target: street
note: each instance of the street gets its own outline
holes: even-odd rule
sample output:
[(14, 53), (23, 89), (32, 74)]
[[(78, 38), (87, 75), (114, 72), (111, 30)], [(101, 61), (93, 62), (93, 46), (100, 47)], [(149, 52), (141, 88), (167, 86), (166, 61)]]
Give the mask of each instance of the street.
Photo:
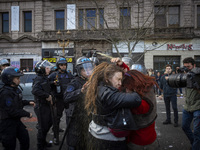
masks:
[(178, 127), (174, 127), (173, 123), (173, 119), (174, 119), (172, 107), (171, 108), (171, 118), (172, 124), (167, 125), (163, 125), (162, 122), (166, 120), (166, 114), (164, 102), (163, 100), (158, 100), (158, 97), (157, 100), (157, 109), (158, 117), (156, 121), (156, 127), (157, 137), (160, 144), (161, 148), (160, 150), (189, 150), (190, 148), (190, 143), (186, 136), (182, 130), (181, 126), (182, 116), (182, 111), (184, 103), (185, 98), (179, 98), (178, 96), (178, 103), (179, 125)]
[[(184, 102), (184, 98), (179, 98), (178, 96), (178, 100), (179, 120), (179, 126), (174, 128), (173, 123), (173, 113), (171, 113), (172, 117), (172, 124), (167, 125), (163, 125), (162, 123), (166, 118), (165, 108), (164, 101), (157, 98), (157, 110), (158, 116), (156, 122), (156, 126), (157, 138), (160, 144), (160, 150), (189, 150), (190, 148), (190, 144), (186, 136), (183, 132), (181, 128), (182, 112), (182, 110)], [(36, 150), (37, 148), (37, 144), (36, 137), (37, 131), (35, 127), (37, 122), (37, 119), (34, 112), (32, 107), (28, 106), (24, 107), (27, 111), (33, 112), (34, 117), (30, 118), (32, 119), (26, 118), (22, 118), (22, 120), (27, 127), (30, 137), (30, 150)], [(61, 128), (65, 129), (65, 115), (63, 115), (61, 122)], [(48, 135), (48, 141), (52, 141), (53, 134), (51, 129)], [(48, 150), (58, 150), (59, 146), (54, 145)], [(61, 133), (60, 134), (60, 140), (62, 139), (64, 132), (63, 132)], [(67, 148), (64, 142), (63, 149), (63, 150)], [(17, 150), (19, 150), (19, 145), (17, 145)], [(3, 149), (1, 145), (0, 144), (0, 149)]]

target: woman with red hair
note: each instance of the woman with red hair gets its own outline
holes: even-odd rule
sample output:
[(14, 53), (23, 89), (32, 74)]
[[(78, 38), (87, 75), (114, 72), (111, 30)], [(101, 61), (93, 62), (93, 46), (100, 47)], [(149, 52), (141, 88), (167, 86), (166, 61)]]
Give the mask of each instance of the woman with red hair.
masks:
[(134, 118), (136, 123), (139, 128), (138, 130), (131, 131), (131, 132), (127, 138), (127, 141), (129, 150), (154, 150), (158, 149), (159, 145), (157, 140), (157, 135), (155, 129), (155, 120), (157, 116), (156, 109), (156, 99), (154, 91), (154, 85), (158, 86), (154, 78), (146, 75), (136, 70), (131, 70), (126, 73), (125, 74), (124, 79), (122, 83), (122, 89), (126, 90), (126, 92), (131, 92), (135, 91), (136, 92), (141, 96), (142, 100), (142, 101), (141, 105), (137, 108), (133, 108), (132, 111)]

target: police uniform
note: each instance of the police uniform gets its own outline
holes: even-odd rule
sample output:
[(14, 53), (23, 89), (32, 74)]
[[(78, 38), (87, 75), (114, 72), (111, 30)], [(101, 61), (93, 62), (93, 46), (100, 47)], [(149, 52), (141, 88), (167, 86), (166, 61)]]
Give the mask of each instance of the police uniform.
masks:
[(64, 102), (69, 105), (69, 109), (67, 110), (66, 111), (66, 120), (68, 129), (67, 140), (68, 150), (77, 150), (88, 149), (87, 146), (88, 142), (87, 138), (88, 132), (89, 117), (88, 117), (85, 109), (83, 108), (85, 107), (84, 102), (84, 95), (81, 91), (82, 88), (91, 74), (93, 69), (93, 65), (90, 59), (86, 57), (82, 57), (78, 58), (76, 62), (76, 68), (78, 76), (68, 84), (66, 91), (65, 89), (64, 98)]
[(6, 85), (1, 89), (0, 108), (0, 132), (2, 143), (6, 150), (14, 150), (16, 146), (16, 138), (19, 140), (20, 144), (20, 149), (23, 150), (28, 150), (29, 148), (29, 137), (27, 129), (26, 131), (26, 126), (21, 122), (20, 118), (23, 117), (30, 117), (30, 113), (24, 110), (23, 111), (23, 106), (29, 104), (29, 101), (22, 100), (22, 94), (21, 90), (16, 87), (13, 87)]
[[(81, 94), (81, 89), (82, 87), (86, 82), (87, 81), (80, 77), (76, 77), (72, 82), (68, 84), (67, 88), (64, 94), (64, 102), (70, 105), (68, 110), (66, 110), (66, 117), (71, 119), (72, 120), (68, 119), (66, 121), (69, 125), (68, 129), (67, 140), (68, 149), (71, 150), (77, 150), (86, 149), (87, 137), (87, 131), (88, 125), (89, 123), (87, 114), (84, 108), (84, 96), (82, 92)], [(70, 121), (70, 122), (67, 121), (71, 120)]]
[[(70, 82), (74, 77), (71, 73), (66, 71), (63, 73), (62, 73), (58, 71), (56, 71), (49, 75), (49, 79), (50, 81), (53, 94), (54, 95), (56, 99), (57, 115), (57, 122), (59, 127), (60, 119), (62, 116), (64, 108), (65, 108), (64, 103), (63, 96), (64, 92), (67, 87), (68, 83), (70, 83)], [(54, 82), (56, 78), (57, 75), (58, 77), (58, 78), (60, 85), (61, 90), (59, 94), (57, 91), (56, 86), (54, 83)]]
[(46, 146), (47, 145), (46, 138), (48, 132), (52, 125), (52, 119), (51, 115), (50, 102), (49, 102), (45, 99), (48, 98), (50, 94), (50, 84), (47, 76), (40, 74), (38, 74), (36, 78), (34, 80), (32, 89), (32, 93), (34, 96), (36, 104), (34, 110), (37, 116), (38, 120), (38, 125), (37, 144), (38, 150), (43, 150)]

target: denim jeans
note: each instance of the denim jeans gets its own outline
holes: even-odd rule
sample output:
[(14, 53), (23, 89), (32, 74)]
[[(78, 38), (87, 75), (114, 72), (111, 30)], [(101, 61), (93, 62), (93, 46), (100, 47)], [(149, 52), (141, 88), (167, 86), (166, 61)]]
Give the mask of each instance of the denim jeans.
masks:
[(178, 123), (178, 115), (177, 100), (177, 96), (175, 95), (171, 96), (164, 96), (164, 99), (166, 110), (167, 121), (171, 121), (171, 115), (170, 106), (170, 102), (171, 102), (174, 113), (174, 122), (177, 123)]
[(182, 93), (182, 88), (177, 88), (177, 94), (179, 89), (180, 93), (181, 95)]
[[(189, 139), (192, 146), (192, 150), (199, 150), (200, 148), (200, 110), (195, 111), (193, 112), (189, 112), (185, 110), (183, 110), (182, 123), (182, 128), (188, 138)], [(193, 119), (193, 131), (195, 132), (192, 132), (192, 128), (191, 130), (190, 126), (192, 122)]]

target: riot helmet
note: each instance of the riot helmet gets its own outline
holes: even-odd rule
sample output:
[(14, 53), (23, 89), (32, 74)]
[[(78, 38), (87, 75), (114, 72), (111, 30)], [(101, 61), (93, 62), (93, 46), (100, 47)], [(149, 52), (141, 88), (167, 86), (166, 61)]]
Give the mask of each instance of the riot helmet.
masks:
[(122, 61), (130, 68), (132, 66), (133, 62), (131, 58), (129, 57), (122, 57)]
[(144, 74), (146, 75), (147, 73), (146, 67), (140, 64), (133, 64), (131, 67), (131, 71), (133, 69), (139, 71)]
[(2, 71), (5, 67), (10, 66), (10, 64), (8, 60), (6, 59), (1, 59), (0, 62), (1, 69)]
[(96, 51), (91, 55), (93, 56), (89, 58), (92, 62), (94, 66), (100, 65), (99, 64), (99, 58), (98, 60)]
[(2, 81), (4, 84), (9, 85), (13, 84), (13, 79), (14, 77), (18, 77), (23, 76), (23, 75), (18, 68), (12, 66), (8, 66), (10, 67), (7, 67), (3, 70), (1, 75)]
[(92, 61), (88, 58), (83, 56), (83, 57), (78, 58), (76, 62), (76, 67), (78, 76), (83, 77), (84, 79), (89, 77), (92, 73), (92, 71), (94, 67)]
[(66, 64), (67, 67), (67, 61), (65, 57), (60, 57), (56, 64), (57, 68), (60, 69), (59, 66), (61, 64)]
[(46, 67), (50, 67), (50, 68), (54, 67), (54, 65), (48, 61), (46, 60), (38, 62), (35, 66), (35, 71), (36, 73), (45, 75), (46, 73), (45, 69)]
[(96, 57), (90, 57), (89, 59), (91, 60), (94, 66), (95, 66), (99, 65), (99, 59)]

